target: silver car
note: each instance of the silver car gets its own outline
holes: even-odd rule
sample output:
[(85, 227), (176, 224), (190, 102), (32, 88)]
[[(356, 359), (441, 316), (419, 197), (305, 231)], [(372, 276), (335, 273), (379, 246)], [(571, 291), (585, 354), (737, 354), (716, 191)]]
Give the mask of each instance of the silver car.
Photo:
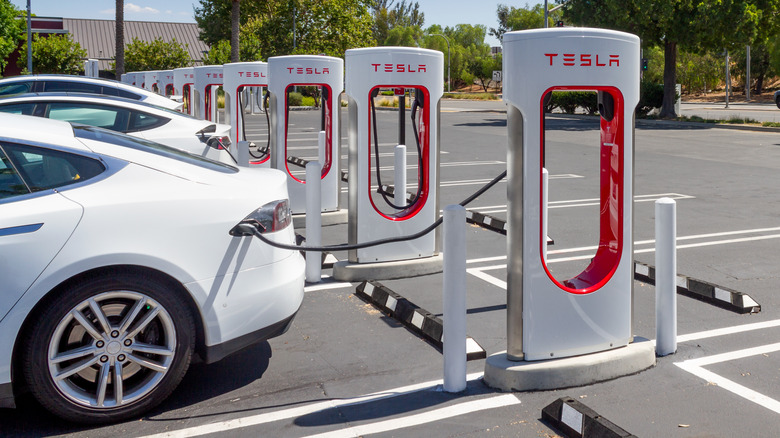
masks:
[(75, 93), (31, 93), (10, 97), (0, 98), (0, 112), (23, 115), (30, 115), (98, 127), (124, 133), (173, 147), (229, 164), (236, 164), (229, 152), (230, 142), (229, 138), (230, 126), (201, 120), (179, 112), (133, 100), (117, 97)]

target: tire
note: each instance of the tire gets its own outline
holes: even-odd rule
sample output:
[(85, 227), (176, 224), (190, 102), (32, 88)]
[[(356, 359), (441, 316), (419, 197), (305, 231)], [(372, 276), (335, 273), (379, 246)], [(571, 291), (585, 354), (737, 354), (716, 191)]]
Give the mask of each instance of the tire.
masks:
[(777, 99), (775, 102), (778, 108), (780, 108), (780, 99)]
[[(132, 274), (120, 273), (114, 276), (89, 279), (76, 285), (48, 302), (38, 315), (27, 334), (23, 348), (23, 373), (32, 393), (39, 403), (54, 414), (68, 421), (95, 424), (114, 422), (138, 416), (162, 402), (178, 385), (189, 367), (193, 352), (195, 327), (191, 313), (180, 300), (176, 292), (151, 279)], [(115, 378), (121, 372), (121, 379)]]

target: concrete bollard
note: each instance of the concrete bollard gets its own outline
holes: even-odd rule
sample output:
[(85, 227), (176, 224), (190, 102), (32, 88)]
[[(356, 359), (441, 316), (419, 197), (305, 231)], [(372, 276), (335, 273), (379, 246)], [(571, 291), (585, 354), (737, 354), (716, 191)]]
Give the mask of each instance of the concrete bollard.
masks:
[(242, 167), (250, 167), (250, 158), (249, 147), (250, 141), (238, 141), (237, 143), (236, 150), (237, 154), (236, 155), (237, 164)]
[(656, 250), (655, 254), (656, 276), (655, 284), (656, 292), (656, 355), (665, 356), (677, 351), (677, 310), (676, 279), (677, 275), (676, 238), (676, 202), (669, 198), (663, 198), (655, 201), (655, 228)]
[(466, 389), (467, 382), (466, 377), (466, 255), (466, 209), (459, 205), (448, 205), (443, 212), (444, 234), (443, 275), (443, 364), (444, 380), (443, 389), (447, 392), (460, 392)]
[[(321, 246), (322, 239), (321, 220), (321, 166), (319, 162), (315, 161), (311, 161), (306, 164), (306, 182), (305, 186), (306, 200), (306, 213), (305, 217), (306, 243), (307, 246)], [(310, 251), (306, 253), (306, 263), (305, 274), (306, 282), (311, 283), (321, 282), (321, 276), (322, 260), (320, 252)]]

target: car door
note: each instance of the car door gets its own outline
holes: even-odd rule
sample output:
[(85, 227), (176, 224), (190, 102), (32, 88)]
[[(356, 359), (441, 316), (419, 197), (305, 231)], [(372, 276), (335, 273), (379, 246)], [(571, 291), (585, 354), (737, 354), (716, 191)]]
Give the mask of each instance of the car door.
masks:
[[(0, 275), (3, 285), (0, 289), (0, 321), (8, 312), (62, 248), (78, 224), (83, 212), (82, 206), (66, 198), (53, 188), (68, 183), (68, 169), (59, 173), (53, 170), (56, 163), (46, 163), (52, 158), (61, 160), (61, 156), (47, 156), (49, 150), (24, 147), (0, 141)], [(45, 170), (51, 170), (52, 175), (43, 176)]]

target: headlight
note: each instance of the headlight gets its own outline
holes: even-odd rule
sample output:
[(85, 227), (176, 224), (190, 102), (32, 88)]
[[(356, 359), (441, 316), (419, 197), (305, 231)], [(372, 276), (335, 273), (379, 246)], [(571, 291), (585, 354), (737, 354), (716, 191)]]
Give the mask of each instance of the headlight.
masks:
[(287, 199), (274, 201), (264, 205), (251, 213), (229, 231), (232, 236), (246, 236), (254, 234), (245, 228), (248, 225), (252, 226), (261, 233), (269, 233), (282, 230), (291, 224), (292, 218), (288, 201)]

